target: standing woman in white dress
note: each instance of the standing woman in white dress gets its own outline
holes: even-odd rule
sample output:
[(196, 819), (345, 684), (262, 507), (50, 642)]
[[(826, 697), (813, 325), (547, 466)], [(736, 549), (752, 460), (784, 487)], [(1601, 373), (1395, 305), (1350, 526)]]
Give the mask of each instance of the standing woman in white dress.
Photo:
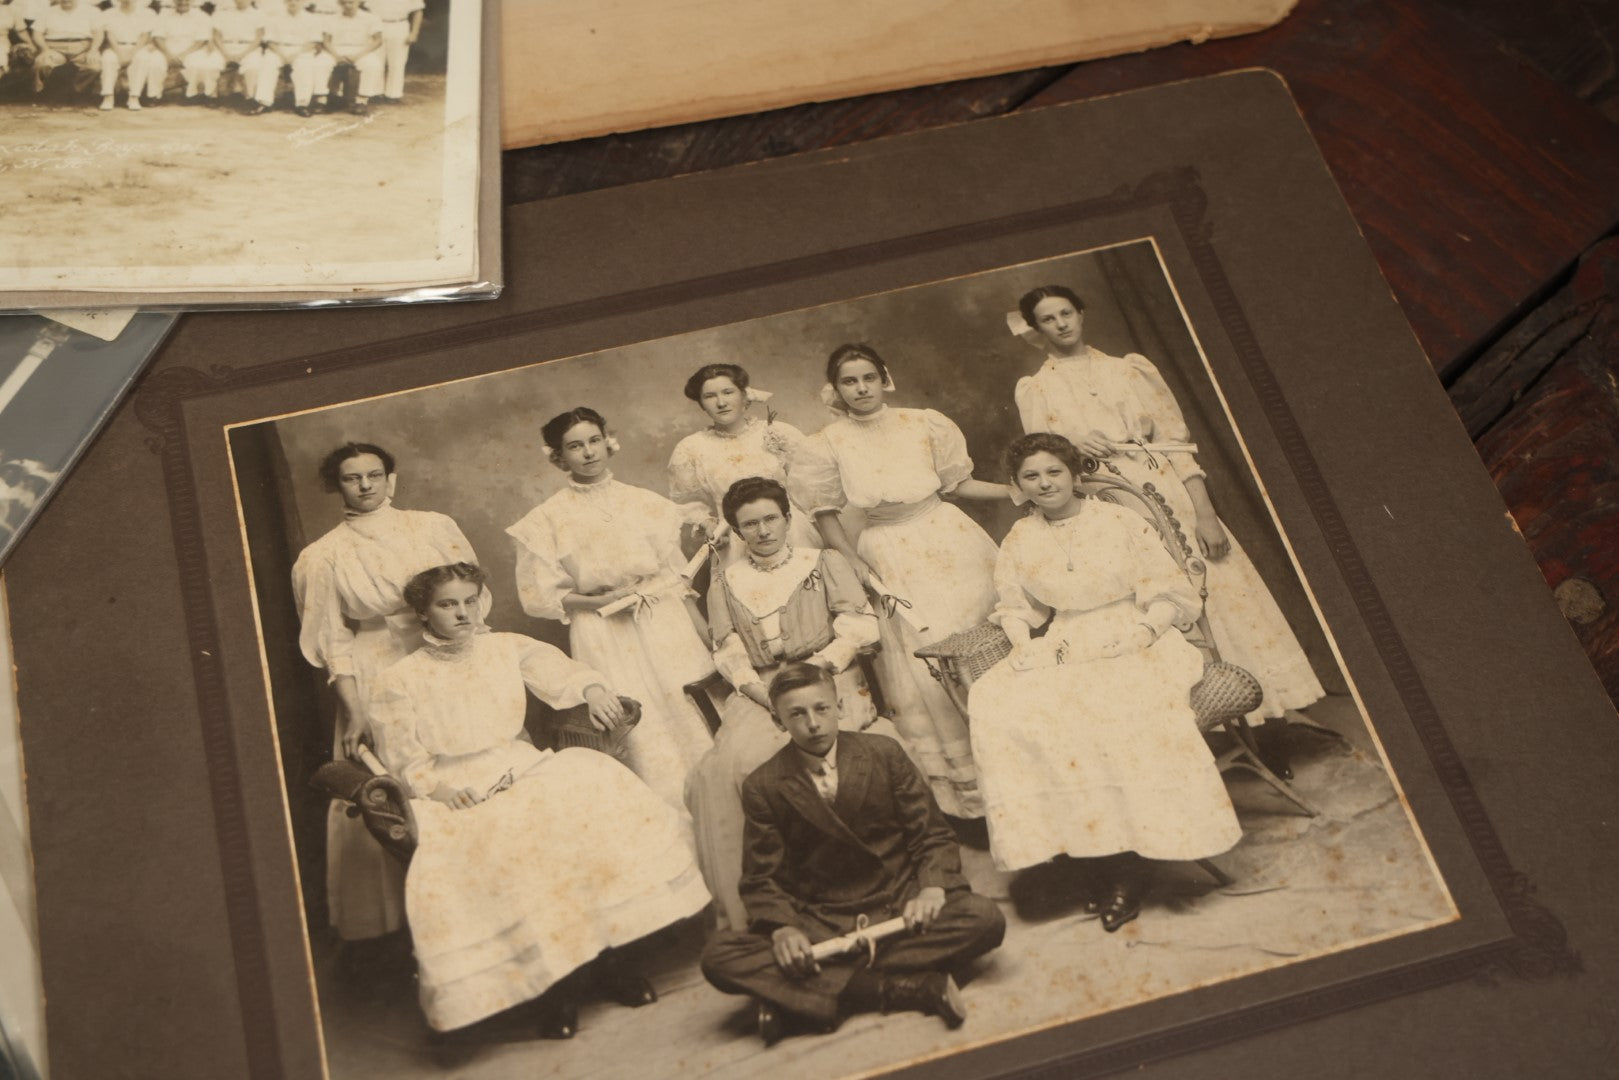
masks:
[[(334, 730), (333, 756), (350, 756), (371, 734), (368, 710), (372, 686), (381, 671), (421, 646), (420, 624), (402, 593), (411, 576), (436, 565), (474, 560), (473, 550), (453, 520), (436, 512), (397, 509), (391, 504), (397, 480), (394, 457), (386, 450), (370, 443), (347, 443), (327, 454), (318, 471), (325, 487), (343, 499), (343, 522), (305, 548), (293, 565), (292, 584), (300, 622), (300, 649), (310, 664), (325, 670), (340, 705)], [(404, 926), (403, 873), (397, 861), (380, 847), (357, 818), (350, 818), (335, 801), (327, 815), (327, 897), (330, 923), (343, 940), (376, 938)]]
[[(1251, 719), (1278, 717), (1319, 700), (1325, 693), (1285, 618), (1248, 556), (1218, 518), (1195, 454), (1184, 450), (1154, 451), (1144, 446), (1189, 443), (1189, 434), (1179, 406), (1155, 367), (1140, 354), (1113, 357), (1083, 343), (1083, 302), (1067, 287), (1049, 284), (1025, 294), (1018, 303), (1021, 316), (1044, 339), (1049, 356), (1038, 372), (1017, 382), (1015, 398), (1024, 431), (1062, 434), (1083, 453), (1102, 459), (1134, 484), (1153, 483), (1183, 526), (1188, 526), (1207, 565), (1207, 619), (1220, 658), (1249, 670), (1263, 686), (1264, 702)], [(1291, 775), (1284, 762), (1279, 762), (1278, 774)]]
[(1165, 548), (1155, 524), (1118, 505), (1075, 494), (1081, 455), (1067, 439), (1044, 432), (1021, 437), (1007, 452), (1013, 482), (1033, 506), (1004, 539), (996, 567), (998, 602), (993, 617), (1013, 643), (1012, 653), (972, 685), (969, 698), (972, 738), (986, 804), (991, 855), (999, 869), (1014, 871), (1065, 855), (1091, 860), (1105, 890), (1096, 900), (1104, 930), (1112, 932), (1136, 916), (1155, 860), (1194, 860), (1223, 853), (1240, 839), (1241, 830), (1214, 759), (1197, 726), (1189, 692), (1203, 674), (1203, 656), (1176, 627), (1194, 623), (1202, 607), (1193, 586)]
[[(791, 457), (804, 440), (802, 432), (768, 412), (761, 420), (754, 406), (762, 407), (771, 395), (751, 387), (748, 372), (738, 364), (716, 363), (700, 367), (685, 383), (684, 395), (703, 410), (711, 425), (682, 439), (676, 446), (667, 465), (670, 499), (684, 507), (712, 535), (722, 521), (721, 506), (732, 485), (744, 478), (756, 476), (784, 482)], [(824, 547), (811, 515), (793, 506), (787, 540), (797, 550)], [(744, 545), (732, 543), (726, 546), (726, 563), (742, 559)]]
[[(571, 656), (605, 675), (617, 691), (640, 701), (643, 718), (627, 739), (627, 765), (669, 804), (682, 809), (686, 774), (713, 742), (707, 727), (682, 687), (713, 672), (713, 659), (699, 631), (691, 587), (681, 575), (684, 564), (680, 543), (684, 521), (680, 508), (662, 495), (616, 481), (607, 465), (616, 448), (601, 413), (580, 406), (549, 420), (541, 430), (553, 464), (570, 475), (568, 484), (507, 530), (516, 545), (518, 596), (527, 614), (568, 624)], [(610, 606), (626, 598), (633, 601), (612, 611)]]
[[(830, 355), (822, 401), (843, 415), (806, 440), (792, 461), (787, 484), (797, 503), (811, 511), (828, 546), (842, 554), (869, 588), (875, 575), (889, 600), (883, 603), (878, 674), (897, 729), (944, 813), (963, 818), (983, 817), (966, 721), (914, 650), (984, 622), (994, 605), (993, 570), (997, 549), (990, 537), (966, 514), (940, 497), (1005, 500), (1006, 488), (972, 478), (973, 465), (962, 432), (951, 420), (934, 410), (890, 407), (884, 399), (895, 388), (888, 366), (869, 345), (843, 345)], [(850, 506), (863, 512), (865, 523), (856, 542), (850, 538), (841, 514)]]

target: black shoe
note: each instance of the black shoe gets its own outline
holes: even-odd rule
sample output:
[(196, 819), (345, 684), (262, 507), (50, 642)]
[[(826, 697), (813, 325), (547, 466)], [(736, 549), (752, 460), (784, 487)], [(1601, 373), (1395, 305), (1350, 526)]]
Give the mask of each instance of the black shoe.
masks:
[(1278, 778), (1285, 781), (1293, 779), (1295, 774), (1291, 767), (1285, 744), (1286, 736), (1281, 723), (1268, 723), (1259, 727), (1255, 732), (1255, 744), (1259, 761)]
[(256, 102), (246, 110), (246, 115), (254, 116), (263, 114), (268, 111), (266, 106), (261, 103)]
[(632, 970), (613, 950), (607, 950), (599, 956), (595, 965), (597, 981), (602, 993), (623, 1006), (635, 1008), (651, 1004), (657, 1000), (657, 993), (648, 980)]
[(572, 996), (559, 993), (548, 993), (540, 999), (536, 1013), (536, 1029), (540, 1038), (562, 1040), (571, 1039), (578, 1030), (578, 1003)]
[(300, 117), (307, 118), (312, 116), (312, 110), (307, 106), (299, 106), (295, 108), (295, 113)]
[(916, 1011), (939, 1017), (952, 1029), (960, 1027), (967, 1017), (967, 1010), (953, 977), (940, 971), (917, 974), (888, 975), (883, 978), (883, 1011)]
[(785, 1035), (785, 1026), (783, 1016), (775, 1005), (763, 999), (756, 999), (756, 1021), (758, 1033), (766, 1047), (775, 1045)]
[(363, 102), (356, 102), (350, 106), (348, 110), (351, 114), (359, 116), (365, 116), (369, 115), (370, 111), (368, 104)]
[(1122, 886), (1116, 888), (1107, 902), (1100, 910), (1101, 925), (1106, 932), (1112, 933), (1138, 917), (1141, 907), (1141, 898), (1132, 890)]

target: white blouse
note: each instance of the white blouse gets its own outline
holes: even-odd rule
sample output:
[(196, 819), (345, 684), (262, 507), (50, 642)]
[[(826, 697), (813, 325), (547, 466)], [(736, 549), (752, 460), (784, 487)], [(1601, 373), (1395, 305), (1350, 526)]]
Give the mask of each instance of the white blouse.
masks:
[(866, 510), (879, 506), (914, 504), (951, 491), (972, 475), (973, 466), (962, 432), (952, 420), (931, 409), (884, 407), (869, 417), (852, 415), (832, 421), (816, 435), (808, 437), (792, 460), (787, 484), (797, 503), (817, 513), (851, 505)]
[(1086, 498), (1079, 514), (1053, 523), (1035, 511), (1016, 522), (1002, 544), (994, 575), (999, 602), (990, 618), (1004, 627), (1012, 619), (1036, 629), (1053, 614), (1083, 614), (1129, 599), (1140, 613), (1163, 601), (1174, 606), (1176, 625), (1189, 625), (1201, 612), (1201, 601), (1188, 578), (1167, 551), (1155, 526), (1134, 512), (1108, 502)]
[(642, 582), (653, 592), (677, 588), (685, 562), (679, 547), (683, 516), (677, 504), (654, 492), (620, 482), (610, 476), (593, 484), (570, 483), (505, 531), (515, 540), (519, 597), (524, 611), (535, 617), (569, 622), (562, 600), (571, 592), (589, 594)]
[(310, 664), (326, 669), (330, 678), (355, 675), (352, 656), (355, 633), (349, 623), (387, 617), (408, 610), (403, 597), (403, 586), (416, 574), (433, 567), (458, 562), (476, 562), (472, 548), (453, 519), (435, 512), (401, 510), (387, 504), (366, 514), (347, 513), (344, 522), (302, 550), (292, 570), (293, 589), (300, 620), (300, 649)]
[(505, 772), (538, 761), (540, 754), (525, 737), (526, 691), (557, 709), (582, 704), (584, 692), (594, 685), (607, 686), (603, 676), (553, 647), (520, 634), (485, 632), (463, 642), (447, 643), (429, 636), (426, 646), (390, 666), (381, 676), (372, 697), (370, 711), (379, 757), (394, 775), (404, 780), (418, 797), (428, 797), (441, 781), (452, 787), (481, 786), (479, 794), (499, 782)]
[(788, 463), (805, 438), (798, 429), (780, 420), (764, 421), (749, 419), (741, 431), (730, 436), (710, 428), (686, 436), (675, 447), (667, 468), (670, 498), (678, 504), (699, 504), (706, 510), (709, 523), (719, 520), (723, 496), (737, 480), (754, 476), (783, 480), (787, 474)]
[[(1115, 443), (1190, 442), (1188, 429), (1176, 400), (1156, 368), (1139, 353), (1114, 358), (1088, 345), (1084, 354), (1070, 358), (1051, 356), (1035, 374), (1019, 380), (1013, 393), (1024, 432), (1052, 432), (1077, 442), (1094, 429)], [(1192, 453), (1177, 452), (1164, 455), (1182, 480), (1205, 475)]]

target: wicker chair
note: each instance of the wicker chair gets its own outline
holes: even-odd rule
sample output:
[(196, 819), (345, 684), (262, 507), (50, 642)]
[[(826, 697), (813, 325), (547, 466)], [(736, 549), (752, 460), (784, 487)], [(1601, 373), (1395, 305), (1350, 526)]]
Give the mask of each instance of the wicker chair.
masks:
[[(1209, 632), (1206, 616), (1201, 614), (1191, 627), (1182, 628), (1188, 639), (1205, 654), (1206, 664), (1203, 678), (1191, 688), (1190, 701), (1200, 730), (1207, 734), (1218, 730), (1226, 733), (1230, 744), (1215, 759), (1221, 772), (1245, 771), (1259, 778), (1310, 817), (1320, 816), (1321, 811), (1263, 763), (1246, 715), (1260, 705), (1264, 694), (1257, 680), (1244, 669), (1220, 659)], [(1094, 458), (1085, 458), (1079, 483), (1087, 496), (1112, 502), (1143, 514), (1156, 525), (1171, 555), (1186, 573), (1202, 598), (1207, 600), (1206, 563), (1194, 553), (1182, 527), (1162, 494), (1151, 483), (1138, 487)], [(1011, 643), (999, 626), (988, 622), (948, 637), (916, 651), (964, 715), (972, 683), (1011, 652)], [(1212, 866), (1205, 868), (1223, 878)]]

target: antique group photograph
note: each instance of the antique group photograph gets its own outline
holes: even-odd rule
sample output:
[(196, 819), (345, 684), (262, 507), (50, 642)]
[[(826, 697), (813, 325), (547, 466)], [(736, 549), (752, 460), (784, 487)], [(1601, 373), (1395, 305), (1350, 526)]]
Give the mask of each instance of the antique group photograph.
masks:
[(175, 294), (426, 284), (475, 266), (480, 76), (480, 4), (467, 0), (6, 0), (0, 3), (0, 170), (11, 207), (0, 227), (0, 289), (47, 295), (53, 290)]
[[(866, 1076), (1443, 925), (1458, 913), (1269, 503), (1153, 239), (1143, 239), (229, 427), (226, 433), (287, 804), (250, 812), (285, 818), (292, 833), (327, 1064), (332, 1077)], [(171, 110), (244, 130), (307, 122), (273, 101), (275, 116), (206, 105)], [(122, 97), (104, 118), (94, 100), (50, 114), (122, 123)], [(392, 125), (428, 83), (407, 72), (407, 101), (371, 110)], [(292, 196), (313, 210), (325, 202), (313, 176)]]

